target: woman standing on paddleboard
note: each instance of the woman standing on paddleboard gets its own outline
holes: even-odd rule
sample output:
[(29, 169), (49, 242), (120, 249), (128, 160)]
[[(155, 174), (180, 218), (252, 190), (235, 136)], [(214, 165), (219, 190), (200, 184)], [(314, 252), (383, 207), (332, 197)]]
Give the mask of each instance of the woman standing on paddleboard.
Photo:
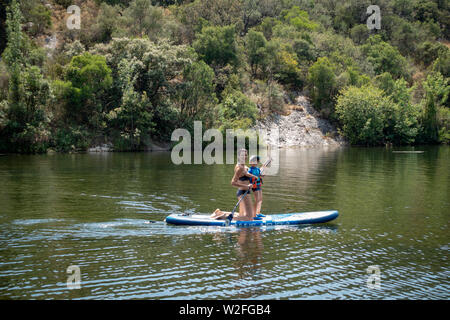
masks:
[(235, 167), (234, 171), (234, 175), (231, 181), (231, 185), (238, 188), (237, 195), (238, 200), (244, 197), (239, 205), (239, 215), (235, 220), (251, 221), (255, 215), (254, 210), (255, 208), (250, 197), (243, 195), (248, 195), (252, 186), (251, 179), (257, 177), (249, 173), (248, 174), (248, 169), (245, 164), (248, 157), (247, 149), (240, 149), (238, 152), (238, 161)]

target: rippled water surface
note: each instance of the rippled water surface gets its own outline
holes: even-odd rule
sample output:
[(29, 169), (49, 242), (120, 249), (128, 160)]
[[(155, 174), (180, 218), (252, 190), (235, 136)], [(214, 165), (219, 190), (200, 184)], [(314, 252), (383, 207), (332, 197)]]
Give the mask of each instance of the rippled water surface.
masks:
[[(23, 156), (15, 155), (0, 156), (0, 299), (254, 299), (450, 299), (450, 289), (448, 256), (450, 241), (448, 226), (450, 215), (449, 194), (449, 147), (416, 147), (422, 154), (393, 153), (387, 149), (345, 148), (334, 150), (314, 149), (281, 151), (279, 174), (265, 178), (263, 213), (297, 212), (336, 209), (341, 214), (337, 220), (323, 225), (256, 228), (186, 227), (166, 225), (163, 218), (172, 213), (210, 213), (216, 208), (231, 210), (236, 202), (234, 189), (230, 185), (234, 165), (172, 165), (169, 153), (127, 153)], [(67, 289), (67, 267), (77, 265), (81, 273), (81, 289)], [(380, 270), (379, 288), (374, 287), (376, 274), (370, 274), (366, 271), (371, 265)]]

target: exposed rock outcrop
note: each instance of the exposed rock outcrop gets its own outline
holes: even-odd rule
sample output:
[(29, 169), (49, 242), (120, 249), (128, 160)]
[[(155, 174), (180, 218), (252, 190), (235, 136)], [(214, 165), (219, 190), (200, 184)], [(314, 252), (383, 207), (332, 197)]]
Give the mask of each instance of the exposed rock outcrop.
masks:
[[(341, 146), (346, 144), (345, 140), (339, 135), (335, 127), (328, 121), (320, 117), (318, 112), (311, 106), (307, 98), (302, 95), (298, 95), (293, 105), (288, 105), (289, 115), (281, 115), (275, 114), (270, 116), (257, 124), (257, 127), (266, 130), (268, 138), (268, 144), (283, 148), (296, 147)], [(276, 129), (278, 129), (279, 137), (277, 143)]]

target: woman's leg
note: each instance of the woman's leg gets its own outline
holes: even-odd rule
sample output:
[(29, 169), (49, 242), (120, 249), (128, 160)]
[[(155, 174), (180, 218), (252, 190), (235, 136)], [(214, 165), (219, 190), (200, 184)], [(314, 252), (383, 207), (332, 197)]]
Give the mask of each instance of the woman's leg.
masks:
[[(245, 209), (243, 205), (242, 200), (241, 203), (239, 205), (239, 211), (238, 215), (235, 216), (243, 216), (245, 211)], [(238, 197), (238, 202), (240, 198), (241, 197)]]
[[(240, 213), (236, 220), (242, 220), (246, 221), (253, 220), (254, 212), (254, 207), (250, 197), (246, 196), (240, 203)], [(238, 197), (239, 201), (240, 197)]]
[(244, 202), (245, 212), (245, 216), (246, 220), (253, 220), (253, 218), (255, 215), (254, 211), (255, 207), (254, 208), (253, 203), (250, 197), (247, 197), (241, 201)]

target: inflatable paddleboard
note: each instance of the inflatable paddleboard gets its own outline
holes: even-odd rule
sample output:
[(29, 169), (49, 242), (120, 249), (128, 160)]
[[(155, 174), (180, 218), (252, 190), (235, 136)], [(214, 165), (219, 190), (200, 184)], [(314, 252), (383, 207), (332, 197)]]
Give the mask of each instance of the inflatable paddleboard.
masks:
[[(231, 225), (238, 226), (254, 226), (277, 225), (290, 225), (307, 224), (324, 223), (336, 219), (338, 216), (338, 211), (321, 211), (313, 212), (295, 213), (277, 214), (267, 215), (260, 220), (246, 221), (237, 221), (235, 220), (231, 221)], [(215, 220), (206, 215), (194, 215), (172, 214), (167, 216), (165, 221), (170, 224), (181, 225), (200, 226), (226, 226), (225, 220)]]

